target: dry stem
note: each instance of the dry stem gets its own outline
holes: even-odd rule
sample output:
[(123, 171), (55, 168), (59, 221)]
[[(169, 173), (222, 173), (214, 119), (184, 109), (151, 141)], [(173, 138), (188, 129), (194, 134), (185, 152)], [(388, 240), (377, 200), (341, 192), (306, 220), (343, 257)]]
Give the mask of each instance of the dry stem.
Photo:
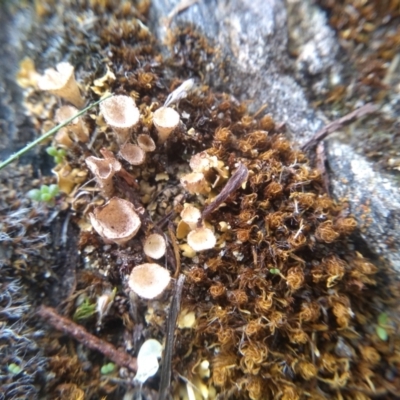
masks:
[(91, 349), (99, 351), (113, 362), (121, 367), (126, 367), (135, 373), (137, 369), (137, 360), (124, 352), (115, 348), (113, 345), (87, 332), (86, 329), (67, 318), (59, 315), (54, 309), (43, 305), (38, 309), (37, 313), (41, 318), (45, 320), (54, 328), (71, 336), (79, 342)]
[(363, 116), (374, 112), (378, 110), (378, 106), (372, 103), (368, 103), (338, 119), (330, 123), (325, 126), (320, 130), (306, 143), (300, 148), (305, 151), (315, 146), (322, 140), (330, 134), (338, 130), (344, 126)]

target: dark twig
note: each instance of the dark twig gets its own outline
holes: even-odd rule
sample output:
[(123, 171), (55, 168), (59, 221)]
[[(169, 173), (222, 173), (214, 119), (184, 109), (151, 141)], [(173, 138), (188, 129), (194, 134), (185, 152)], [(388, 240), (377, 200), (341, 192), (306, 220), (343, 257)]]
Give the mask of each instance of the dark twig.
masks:
[(175, 330), (177, 318), (180, 310), (181, 299), (183, 287), (185, 279), (185, 275), (181, 274), (177, 281), (169, 312), (167, 324), (167, 331), (165, 348), (162, 361), (163, 363), (160, 379), (159, 396), (158, 400), (165, 400), (169, 395), (169, 389), (171, 377), (171, 366), (174, 347)]
[(178, 246), (176, 237), (174, 231), (174, 227), (171, 221), (168, 225), (168, 231), (170, 238), (175, 258), (175, 271), (174, 278), (177, 279), (179, 275), (180, 271), (181, 264), (179, 247)]
[(186, 9), (198, 2), (200, 0), (181, 0), (181, 2), (176, 5), (168, 15), (165, 21), (165, 25), (168, 29), (169, 28), (171, 24), (174, 17)]
[(87, 347), (93, 350), (99, 351), (113, 362), (121, 367), (125, 367), (134, 372), (137, 370), (137, 360), (124, 352), (115, 348), (113, 345), (87, 332), (85, 328), (75, 323), (69, 319), (59, 315), (55, 309), (41, 305), (37, 312), (38, 316), (47, 321), (52, 327), (69, 335)]
[(366, 115), (374, 112), (378, 110), (378, 106), (372, 103), (368, 103), (338, 119), (330, 123), (325, 126), (314, 135), (308, 142), (304, 144), (301, 148), (304, 151), (316, 146), (319, 142), (325, 138), (330, 134), (338, 130), (344, 126)]
[(223, 189), (221, 191), (213, 200), (210, 204), (205, 207), (202, 213), (202, 219), (206, 218), (210, 214), (216, 209), (234, 192), (245, 182), (248, 176), (248, 169), (244, 164), (240, 163), (238, 167), (234, 173), (227, 182)]
[(317, 146), (316, 151), (316, 166), (317, 168), (321, 173), (322, 182), (324, 187), (325, 192), (329, 195), (330, 195), (329, 175), (328, 174), (326, 168), (326, 158), (324, 142), (320, 142)]
[(176, 217), (177, 214), (175, 210), (171, 210), (171, 211), (164, 215), (161, 219), (156, 222), (156, 224), (160, 229), (164, 229), (167, 224)]

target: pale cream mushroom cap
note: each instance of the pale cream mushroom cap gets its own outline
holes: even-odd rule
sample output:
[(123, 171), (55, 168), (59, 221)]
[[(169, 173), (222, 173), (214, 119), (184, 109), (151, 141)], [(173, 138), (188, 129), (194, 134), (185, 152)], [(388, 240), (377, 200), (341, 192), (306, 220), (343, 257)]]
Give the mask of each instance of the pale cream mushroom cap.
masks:
[(180, 181), (186, 190), (193, 194), (208, 194), (211, 190), (210, 186), (205, 177), (203, 173), (197, 172), (192, 172), (181, 177)]
[(95, 208), (93, 212), (89, 214), (90, 220), (93, 227), (101, 237), (119, 244), (124, 244), (136, 235), (141, 226), (141, 222), (139, 217), (135, 211), (133, 204), (123, 199), (113, 197), (103, 206)]
[(137, 372), (134, 381), (140, 384), (144, 384), (147, 379), (156, 374), (159, 368), (159, 364), (158, 360), (162, 355), (162, 345), (157, 340), (153, 339), (147, 339), (143, 344), (140, 349), (138, 353), (137, 360)]
[(170, 274), (168, 270), (155, 263), (147, 263), (134, 267), (129, 277), (128, 283), (130, 288), (139, 296), (146, 299), (152, 299), (160, 295), (167, 287), (170, 281)]
[(197, 228), (189, 233), (187, 238), (187, 242), (190, 247), (195, 251), (201, 251), (211, 249), (215, 247), (216, 243), (216, 238), (214, 234), (210, 229), (203, 227)]
[(140, 165), (144, 163), (146, 158), (146, 154), (144, 150), (140, 147), (136, 145), (130, 143), (126, 143), (121, 146), (120, 151), (121, 152), (119, 152), (122, 158), (124, 159), (132, 165)]
[(161, 107), (154, 112), (153, 117), (153, 122), (158, 132), (159, 140), (160, 143), (164, 143), (167, 139), (171, 133), (178, 125), (180, 121), (180, 117), (178, 113), (173, 109), (169, 107)]
[(84, 159), (87, 165), (94, 175), (97, 183), (100, 188), (104, 194), (108, 197), (112, 195), (113, 191), (113, 184), (112, 179), (115, 173), (121, 170), (122, 167), (119, 161), (114, 158), (99, 158), (91, 156)]
[(146, 152), (151, 152), (155, 150), (156, 149), (156, 145), (154, 141), (149, 135), (143, 134), (139, 134), (137, 137), (137, 142), (139, 146), (140, 147)]
[(195, 229), (201, 219), (201, 211), (197, 208), (190, 204), (186, 203), (185, 202), (184, 207), (184, 208), (180, 214), (180, 215), (182, 219), (191, 229)]
[(117, 141), (120, 143), (124, 143), (127, 141), (132, 130), (139, 122), (140, 116), (139, 109), (136, 107), (135, 102), (131, 97), (123, 95), (115, 95), (110, 98), (103, 101), (100, 105), (100, 110), (107, 124), (112, 128), (116, 135)]
[[(81, 117), (77, 117), (68, 124), (67, 127), (69, 130), (73, 132), (74, 138), (76, 141), (80, 141), (86, 143), (89, 139), (89, 133), (87, 128)], [(61, 123), (77, 114), (78, 113), (78, 109), (70, 105), (66, 105), (61, 107), (57, 110), (55, 114), (55, 118), (58, 123)]]
[(62, 62), (57, 64), (56, 69), (46, 69), (44, 75), (40, 76), (38, 80), (38, 86), (40, 90), (47, 91), (68, 101), (78, 108), (82, 108), (85, 102), (83, 97), (81, 96), (79, 88), (74, 76), (74, 68), (69, 62)]
[(159, 259), (165, 255), (166, 249), (166, 243), (164, 238), (161, 234), (153, 233), (148, 236), (145, 241), (143, 249), (145, 254), (149, 257), (155, 259)]

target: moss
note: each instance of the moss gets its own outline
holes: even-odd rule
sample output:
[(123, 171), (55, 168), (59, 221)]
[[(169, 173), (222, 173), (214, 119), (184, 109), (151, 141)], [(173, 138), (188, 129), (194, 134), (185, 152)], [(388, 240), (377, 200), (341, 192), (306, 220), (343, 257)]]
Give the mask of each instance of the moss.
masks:
[[(60, 281), (54, 284), (58, 289), (68, 286), (59, 296), (64, 305), (64, 313), (71, 317), (80, 308), (75, 301), (80, 294), (91, 300), (116, 285), (118, 292), (100, 330), (93, 318), (86, 320), (87, 328), (135, 355), (146, 338), (163, 341), (169, 302), (168, 292), (157, 300), (149, 301), (133, 297), (126, 282), (133, 267), (149, 261), (143, 251), (143, 242), (150, 233), (161, 231), (170, 240), (165, 256), (161, 261), (175, 275), (182, 273), (187, 276), (182, 302), (185, 313), (194, 312), (197, 321), (193, 327), (177, 330), (172, 364), (173, 388), (177, 394), (181, 385), (179, 374), (190, 381), (202, 383), (212, 394), (214, 386), (225, 399), (306, 398), (331, 398), (335, 396), (362, 398), (375, 392), (389, 398), (398, 380), (395, 369), (399, 361), (391, 352), (392, 346), (399, 346), (399, 335), (389, 329), (390, 341), (382, 341), (370, 324), (376, 322), (380, 313), (398, 304), (398, 284), (355, 249), (350, 235), (358, 228), (344, 206), (325, 195), (319, 171), (311, 166), (306, 156), (292, 146), (269, 115), (249, 116), (245, 106), (228, 94), (216, 92), (201, 83), (206, 60), (215, 56), (212, 44), (191, 27), (182, 27), (170, 32), (169, 44), (175, 48), (174, 58), (165, 61), (158, 51), (154, 37), (142, 22), (144, 10), (123, 3), (95, 1), (87, 3), (82, 1), (64, 11), (65, 26), (71, 29), (64, 50), (48, 48), (78, 67), (78, 81), (83, 83), (86, 100), (94, 100), (101, 94), (108, 92), (134, 97), (142, 118), (130, 139), (134, 143), (138, 134), (146, 134), (157, 142), (157, 132), (152, 123), (152, 113), (164, 104), (170, 93), (191, 75), (201, 79), (196, 88), (178, 103), (182, 122), (163, 145), (159, 145), (139, 168), (121, 160), (125, 173), (114, 179), (114, 195), (129, 201), (141, 212), (142, 230), (124, 246), (106, 243), (90, 228), (88, 213), (106, 201), (89, 175), (84, 159), (105, 151), (118, 156), (119, 145), (98, 112), (91, 112), (86, 120), (92, 142), (73, 144), (67, 151), (64, 168), (83, 178), (70, 183), (70, 191), (59, 206), (71, 210), (70, 223), (78, 230), (76, 247), (69, 249), (79, 261), (68, 266), (73, 283)], [(117, 382), (99, 379), (104, 360), (57, 335), (42, 342), (48, 356), (53, 358), (47, 370), (55, 377), (46, 390), (61, 397), (68, 393), (95, 399), (107, 394), (119, 399)], [(211, 250), (179, 252), (179, 248), (188, 250), (185, 235), (176, 234), (184, 202), (201, 209), (205, 226), (216, 234), (216, 246)], [(189, 172), (190, 156), (204, 151), (219, 163), (204, 174), (211, 190), (201, 194), (188, 194), (180, 184), (180, 178)], [(38, 128), (52, 121), (56, 106), (46, 95), (31, 88), (26, 90), (26, 103)], [(76, 25), (77, 15), (89, 24), (89, 9), (95, 10), (96, 19), (88, 33)], [(56, 30), (56, 12), (45, 15), (44, 33), (49, 34)], [(199, 365), (205, 360), (210, 363), (209, 374), (199, 375)], [(159, 385), (156, 376), (144, 388), (150, 392)], [(241, 165), (248, 171), (235, 181), (235, 172)], [(134, 378), (126, 373), (124, 383)]]

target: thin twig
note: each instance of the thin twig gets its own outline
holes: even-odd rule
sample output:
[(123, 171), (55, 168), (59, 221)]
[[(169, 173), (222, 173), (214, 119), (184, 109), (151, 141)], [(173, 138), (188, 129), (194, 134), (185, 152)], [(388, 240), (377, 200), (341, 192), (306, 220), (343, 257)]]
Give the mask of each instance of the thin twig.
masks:
[(85, 346), (93, 350), (99, 351), (113, 362), (121, 367), (125, 367), (134, 372), (137, 372), (137, 360), (126, 353), (117, 349), (109, 343), (87, 332), (86, 329), (67, 318), (59, 315), (55, 309), (41, 305), (37, 312), (38, 316), (47, 321), (52, 327), (69, 335)]
[(338, 130), (344, 126), (366, 115), (377, 111), (379, 108), (378, 106), (372, 103), (368, 103), (338, 119), (330, 123), (325, 126), (314, 135), (308, 142), (304, 144), (301, 148), (304, 151), (316, 146), (319, 142), (325, 138), (330, 134)]
[(330, 187), (329, 176), (326, 167), (326, 156), (324, 142), (319, 142), (316, 149), (316, 166), (317, 168), (321, 173), (322, 182), (326, 193), (330, 196)]
[(213, 212), (216, 209), (234, 192), (246, 181), (249, 172), (247, 168), (244, 164), (240, 163), (238, 167), (234, 173), (227, 182), (223, 189), (221, 191), (213, 200), (210, 204), (205, 207), (202, 213), (202, 219), (203, 219)]
[(167, 224), (176, 217), (177, 214), (175, 210), (173, 209), (162, 217), (161, 219), (156, 222), (156, 224), (160, 229), (164, 229)]
[(185, 279), (185, 275), (181, 274), (177, 281), (169, 312), (167, 324), (167, 329), (165, 349), (163, 356), (163, 365), (160, 377), (159, 396), (158, 400), (165, 400), (169, 395), (169, 389), (171, 377), (171, 366), (174, 347), (175, 330), (177, 318), (180, 310), (181, 298)]
[(103, 98), (92, 104), (80, 111), (72, 117), (64, 121), (58, 125), (23, 148), (8, 158), (4, 162), (0, 163), (0, 170), (5, 167), (18, 158), (30, 150), (43, 141), (50, 137), (56, 133), (62, 128), (67, 125), (71, 122), (76, 118), (84, 114), (89, 110), (103, 101), (112, 96), (110, 95)]
[(174, 17), (186, 9), (195, 4), (200, 0), (183, 0), (175, 6), (168, 15), (165, 21), (165, 25), (168, 29), (169, 28), (171, 24)]
[(175, 271), (174, 278), (177, 279), (179, 275), (181, 266), (180, 253), (176, 238), (174, 231), (174, 227), (171, 221), (168, 225), (168, 231), (170, 238), (175, 258)]

